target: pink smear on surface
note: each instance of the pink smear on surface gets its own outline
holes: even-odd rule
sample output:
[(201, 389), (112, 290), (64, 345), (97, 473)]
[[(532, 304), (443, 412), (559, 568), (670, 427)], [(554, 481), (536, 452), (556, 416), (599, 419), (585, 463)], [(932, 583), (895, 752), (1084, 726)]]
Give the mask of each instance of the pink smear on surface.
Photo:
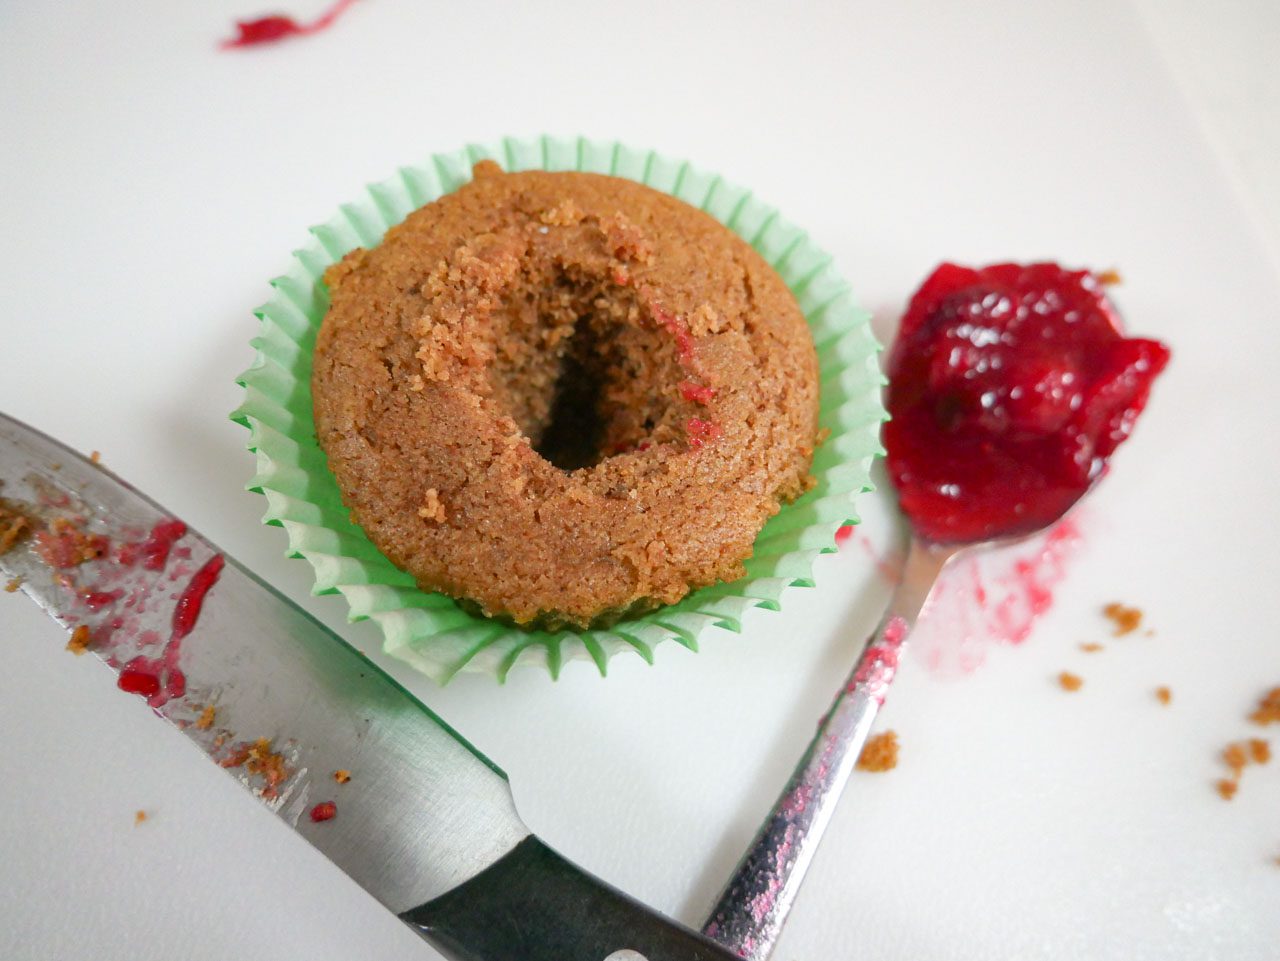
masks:
[(274, 14), (235, 23), (236, 35), (221, 42), (221, 49), (231, 49), (275, 43), (287, 38), (317, 33), (329, 28), (343, 12), (353, 4), (356, 0), (335, 0), (337, 1), (315, 20), (308, 24), (301, 24), (288, 15)]
[(848, 545), (856, 545), (872, 562), (880, 576), (887, 582), (895, 585), (901, 577), (904, 559), (897, 551), (887, 554), (881, 553), (868, 537), (862, 534), (852, 525), (845, 525), (838, 529), (835, 537), (836, 545), (842, 549)]
[(994, 647), (1021, 644), (1029, 638), (1037, 621), (1051, 608), (1056, 588), (1065, 579), (1082, 539), (1076, 520), (1068, 518), (1044, 533), (1014, 546), (973, 554), (959, 559), (946, 570), (935, 587), (928, 607), (912, 635), (912, 648), (933, 672), (945, 675), (969, 674), (981, 666)]

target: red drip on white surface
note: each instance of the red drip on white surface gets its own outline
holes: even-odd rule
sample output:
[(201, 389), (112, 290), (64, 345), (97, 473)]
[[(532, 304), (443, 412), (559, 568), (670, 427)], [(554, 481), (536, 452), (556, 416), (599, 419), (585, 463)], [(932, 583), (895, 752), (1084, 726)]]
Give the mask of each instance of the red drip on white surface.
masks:
[(930, 603), (912, 635), (912, 648), (931, 670), (941, 675), (965, 675), (981, 667), (993, 647), (1020, 644), (1029, 638), (1037, 621), (1051, 608), (1058, 585), (1065, 579), (1082, 538), (1076, 521), (1068, 519), (1022, 545), (962, 557), (945, 571), (932, 593)]
[[(1082, 539), (1078, 522), (1070, 518), (1026, 542), (1007, 548), (978, 552), (961, 558), (946, 570), (935, 587), (930, 606), (912, 634), (911, 647), (930, 669), (942, 675), (967, 675), (982, 665), (993, 646), (1021, 644), (1029, 638), (1037, 621), (1052, 607), (1055, 589), (1065, 578)], [(884, 582), (896, 585), (901, 577), (902, 557), (880, 552), (868, 537), (852, 527), (842, 527), (835, 537), (842, 550), (857, 549), (865, 553)]]

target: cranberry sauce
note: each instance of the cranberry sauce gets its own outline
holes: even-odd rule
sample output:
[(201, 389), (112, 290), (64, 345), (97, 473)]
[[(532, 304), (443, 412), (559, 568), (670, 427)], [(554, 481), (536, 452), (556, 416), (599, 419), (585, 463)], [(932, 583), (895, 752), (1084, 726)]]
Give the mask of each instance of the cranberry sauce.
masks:
[(1155, 378), (1169, 361), (1169, 348), (1153, 340), (1126, 338), (1095, 274), (1047, 264), (1000, 264), (977, 270), (944, 263), (913, 296), (890, 356), (887, 405), (891, 418), (884, 431), (888, 467), (904, 511), (922, 537), (938, 543), (970, 542), (1031, 533), (1059, 518), (1104, 471), (1108, 457), (1130, 433)]

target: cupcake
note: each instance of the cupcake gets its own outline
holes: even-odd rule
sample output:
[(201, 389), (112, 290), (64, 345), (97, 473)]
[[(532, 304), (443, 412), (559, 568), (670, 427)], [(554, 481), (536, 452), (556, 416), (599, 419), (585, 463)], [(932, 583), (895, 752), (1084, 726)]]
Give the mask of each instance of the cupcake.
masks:
[(782, 279), (748, 244), (713, 218), (676, 198), (628, 180), (589, 173), (531, 171), (507, 174), (490, 159), (475, 165), (472, 182), (412, 213), (372, 249), (356, 248), (324, 273), (332, 301), (315, 343), (312, 388), (317, 436), (347, 506), (375, 546), (426, 591), (439, 591), (520, 625), (590, 627), (678, 601), (693, 589), (739, 578), (764, 522), (806, 490), (818, 425), (818, 362), (805, 318)]
[(879, 450), (878, 346), (826, 255), (749, 193), (691, 167), (615, 144), (540, 139), (469, 148), (402, 171), (322, 226), (263, 310), (258, 361), (242, 378), (247, 398), (232, 417), (250, 428), (260, 467), (250, 486), (269, 497), (268, 521), (286, 528), (292, 553), (313, 563), (317, 593), (342, 592), (354, 618), (372, 617), (384, 630), (387, 651), (442, 682), (461, 669), (505, 674), (517, 663), (541, 663), (557, 674), (565, 658), (591, 658), (603, 674), (610, 655), (629, 649), (650, 660), (655, 644), (673, 638), (691, 648), (709, 625), (736, 629), (750, 607), (777, 608), (785, 587), (811, 584), (812, 559), (834, 549), (835, 530), (855, 518), (852, 505)]

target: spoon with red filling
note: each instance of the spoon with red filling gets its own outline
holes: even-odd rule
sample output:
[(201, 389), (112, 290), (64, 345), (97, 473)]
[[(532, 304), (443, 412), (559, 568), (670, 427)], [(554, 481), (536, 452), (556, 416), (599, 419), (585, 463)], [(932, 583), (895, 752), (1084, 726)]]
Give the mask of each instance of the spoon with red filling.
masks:
[(1157, 341), (1127, 338), (1096, 274), (1044, 264), (998, 264), (977, 270), (943, 263), (913, 296), (889, 357), (886, 403), (891, 419), (883, 431), (888, 470), (914, 535), (902, 576), (882, 620), (818, 728), (797, 769), (726, 888), (703, 931), (750, 961), (761, 961), (770, 954), (808, 866), (893, 679), (904, 644), (944, 567), (961, 551), (1024, 538), (1054, 525), (1106, 473), (1109, 456), (1130, 434), (1155, 378), (1169, 361), (1169, 349)]

